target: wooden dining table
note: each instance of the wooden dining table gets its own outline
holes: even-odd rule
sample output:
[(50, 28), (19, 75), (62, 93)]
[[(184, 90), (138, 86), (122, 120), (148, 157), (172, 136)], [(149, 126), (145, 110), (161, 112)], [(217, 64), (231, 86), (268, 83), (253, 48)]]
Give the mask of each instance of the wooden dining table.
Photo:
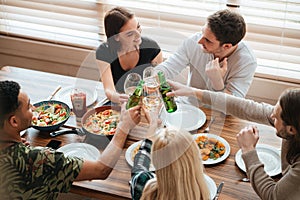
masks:
[[(190, 134), (202, 133), (209, 123), (213, 114), (215, 119), (210, 128), (210, 133), (219, 135), (229, 143), (230, 147), (230, 155), (223, 161), (215, 164), (205, 165), (205, 173), (214, 180), (217, 186), (224, 181), (224, 186), (218, 199), (231, 200), (229, 199), (250, 200), (260, 199), (253, 190), (250, 183), (241, 181), (242, 178), (246, 177), (246, 173), (239, 168), (235, 161), (235, 155), (239, 149), (236, 139), (236, 134), (244, 127), (250, 125), (256, 125), (260, 132), (259, 144), (266, 144), (280, 150), (281, 144), (281, 140), (276, 135), (276, 130), (272, 127), (251, 122), (239, 119), (235, 117), (224, 114), (204, 106), (199, 108), (206, 114), (206, 120), (202, 127)], [(105, 98), (102, 82), (95, 80), (88, 80), (77, 77), (73, 77), (31, 70), (9, 66), (0, 69), (0, 80), (13, 80), (17, 82), (21, 85), (22, 90), (28, 94), (32, 103), (46, 99), (60, 84), (62, 88), (73, 86), (79, 82), (90, 86), (97, 91), (97, 98), (89, 108), (90, 110), (95, 106), (99, 106)], [(131, 177), (131, 167), (127, 162), (125, 158), (126, 149), (132, 144), (143, 138), (143, 133), (140, 133), (140, 139), (135, 132), (134, 136), (129, 135), (123, 151), (116, 165), (110, 175), (106, 180), (100, 180), (82, 181), (74, 182), (70, 192), (92, 198), (109, 200), (116, 199), (131, 199), (129, 184), (128, 183)], [(74, 134), (69, 134), (58, 136), (54, 138), (49, 135), (49, 132), (41, 132), (30, 127), (23, 136), (29, 141), (32, 146), (45, 146), (50, 140), (54, 139), (62, 141), (61, 146), (72, 143), (79, 142), (85, 142), (86, 136), (81, 136)], [(79, 127), (82, 125), (76, 121), (76, 116), (71, 116), (64, 128)], [(280, 179), (281, 173), (272, 178), (276, 180)], [(143, 128), (137, 128), (136, 132), (142, 132)]]

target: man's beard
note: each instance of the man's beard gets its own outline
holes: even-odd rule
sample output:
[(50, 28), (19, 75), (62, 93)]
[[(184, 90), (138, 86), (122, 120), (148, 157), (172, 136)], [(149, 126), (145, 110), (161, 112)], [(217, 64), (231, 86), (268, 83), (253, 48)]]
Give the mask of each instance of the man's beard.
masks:
[(209, 51), (203, 47), (205, 46), (201, 45), (202, 51), (205, 53), (209, 53), (211, 52), (207, 52)]

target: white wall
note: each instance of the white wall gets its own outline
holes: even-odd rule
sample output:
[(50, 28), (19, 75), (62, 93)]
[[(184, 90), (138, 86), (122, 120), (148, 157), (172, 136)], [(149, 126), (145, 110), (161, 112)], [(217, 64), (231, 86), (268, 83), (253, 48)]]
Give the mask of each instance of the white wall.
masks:
[(253, 99), (260, 102), (262, 101), (265, 102), (275, 105), (280, 95), (285, 89), (290, 88), (300, 88), (300, 84), (297, 84), (286, 82), (272, 80), (261, 78), (255, 77), (249, 90), (247, 94), (247, 98)]

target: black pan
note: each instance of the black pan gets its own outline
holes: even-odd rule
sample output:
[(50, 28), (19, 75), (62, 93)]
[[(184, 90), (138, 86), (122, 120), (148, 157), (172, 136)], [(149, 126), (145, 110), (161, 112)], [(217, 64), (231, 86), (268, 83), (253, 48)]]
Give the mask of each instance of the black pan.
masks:
[(120, 112), (121, 109), (120, 106), (101, 106), (90, 110), (85, 113), (81, 120), (81, 124), (82, 128), (76, 128), (68, 130), (62, 130), (50, 133), (51, 136), (53, 137), (58, 136), (64, 134), (71, 134), (86, 135), (85, 143), (88, 143), (100, 148), (106, 147), (107, 145), (113, 137), (113, 135), (106, 135), (96, 134), (87, 130), (84, 126), (85, 123), (89, 116), (94, 115), (92, 114), (97, 113), (110, 109), (112, 109)]

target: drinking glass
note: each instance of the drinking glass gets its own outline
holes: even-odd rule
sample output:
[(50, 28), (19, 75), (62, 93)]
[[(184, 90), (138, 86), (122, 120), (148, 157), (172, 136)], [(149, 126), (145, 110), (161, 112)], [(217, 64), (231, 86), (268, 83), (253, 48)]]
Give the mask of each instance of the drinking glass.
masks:
[(156, 76), (152, 76), (145, 79), (143, 80), (145, 81), (144, 88), (144, 90), (143, 105), (147, 110), (152, 111), (158, 111), (162, 104), (162, 101), (161, 96), (159, 90), (159, 84), (156, 79)]
[(145, 81), (144, 88), (145, 92), (144, 93), (150, 94), (154, 92), (159, 92), (159, 83), (157, 79), (157, 77), (154, 71), (154, 67), (150, 66), (150, 67), (145, 68), (143, 72), (143, 80)]
[(161, 97), (160, 96), (151, 94), (151, 95), (144, 96), (143, 99), (143, 104), (144, 108), (152, 112), (157, 112), (160, 108), (162, 105)]
[(135, 90), (136, 87), (141, 79), (142, 79), (140, 75), (136, 73), (131, 73), (129, 74), (128, 74), (125, 80), (124, 85), (124, 90), (127, 95), (131, 96)]
[(143, 72), (143, 78), (144, 80), (155, 75), (154, 72), (154, 67), (150, 66), (146, 68), (145, 68)]
[(86, 112), (87, 111), (86, 100), (86, 92), (84, 90), (77, 88), (75, 88), (71, 91), (70, 96), (73, 108), (72, 110), (76, 116), (76, 120), (80, 122), (81, 120), (81, 119)]

